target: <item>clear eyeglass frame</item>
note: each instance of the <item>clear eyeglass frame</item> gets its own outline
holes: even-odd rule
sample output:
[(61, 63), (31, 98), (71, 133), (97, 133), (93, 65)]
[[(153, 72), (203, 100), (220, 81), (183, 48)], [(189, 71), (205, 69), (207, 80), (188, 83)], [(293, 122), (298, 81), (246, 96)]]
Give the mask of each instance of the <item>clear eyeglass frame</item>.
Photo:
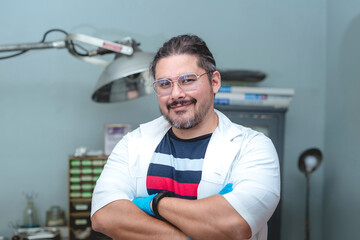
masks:
[(174, 82), (176, 81), (178, 85), (182, 90), (186, 92), (193, 91), (197, 90), (199, 86), (199, 79), (204, 75), (209, 73), (210, 72), (205, 72), (205, 73), (198, 75), (194, 73), (183, 74), (179, 76), (176, 80), (172, 80), (165, 78), (154, 81), (152, 85), (155, 92), (158, 96), (166, 96), (171, 94), (173, 87)]

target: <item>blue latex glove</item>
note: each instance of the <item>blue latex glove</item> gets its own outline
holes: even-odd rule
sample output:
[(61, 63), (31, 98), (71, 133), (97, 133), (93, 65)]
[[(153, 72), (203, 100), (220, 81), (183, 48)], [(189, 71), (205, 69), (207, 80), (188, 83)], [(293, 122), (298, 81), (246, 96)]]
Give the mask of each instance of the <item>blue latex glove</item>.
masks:
[(142, 197), (133, 199), (132, 202), (135, 204), (142, 210), (146, 213), (152, 216), (156, 216), (155, 215), (151, 210), (150, 204), (152, 199), (158, 194), (153, 194), (147, 197)]
[(234, 189), (232, 188), (233, 184), (232, 183), (228, 183), (219, 193), (219, 194), (223, 195), (232, 191)]

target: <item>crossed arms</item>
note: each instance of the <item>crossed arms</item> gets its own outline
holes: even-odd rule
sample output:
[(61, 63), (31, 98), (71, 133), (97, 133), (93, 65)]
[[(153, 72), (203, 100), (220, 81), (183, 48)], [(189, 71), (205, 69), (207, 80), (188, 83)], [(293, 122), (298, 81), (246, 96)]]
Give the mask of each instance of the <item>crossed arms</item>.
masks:
[(144, 212), (129, 200), (121, 200), (115, 201), (98, 210), (92, 217), (92, 226), (95, 231), (101, 232), (115, 239), (155, 239), (159, 240), (164, 239), (189, 239), (189, 237), (196, 239), (246, 239), (251, 237), (251, 230), (247, 223), (227, 201), (222, 195), (218, 194), (210, 197), (198, 200), (187, 200), (175, 198), (164, 198), (159, 202), (158, 209), (161, 216), (174, 225), (174, 226), (151, 216)]

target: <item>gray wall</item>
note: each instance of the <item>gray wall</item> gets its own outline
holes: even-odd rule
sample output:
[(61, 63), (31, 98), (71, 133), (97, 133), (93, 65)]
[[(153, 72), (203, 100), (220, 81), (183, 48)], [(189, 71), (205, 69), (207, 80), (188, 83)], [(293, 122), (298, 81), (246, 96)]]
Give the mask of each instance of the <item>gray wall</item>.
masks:
[(325, 145), (326, 162), (324, 174), (324, 239), (355, 239), (358, 234), (360, 210), (360, 189), (359, 185), (360, 179), (360, 158), (358, 153), (360, 145), (360, 113), (359, 109), (360, 103), (359, 97), (360, 81), (360, 2), (355, 0), (342, 2), (334, 0), (330, 0), (328, 6), (328, 16), (327, 51), (328, 55), (327, 60), (327, 77)]
[[(46, 0), (24, 1), (0, 1), (0, 44), (31, 42), (40, 41), (44, 32), (52, 28), (61, 28), (69, 32), (86, 34), (105, 39), (114, 40), (130, 36), (142, 43), (142, 50), (156, 51), (165, 40), (177, 34), (194, 33), (204, 38), (213, 52), (220, 68), (256, 69), (266, 72), (269, 76), (259, 86), (294, 88), (296, 95), (287, 114), (286, 126), (283, 192), (283, 219), (282, 238), (295, 240), (304, 238), (305, 178), (297, 169), (297, 160), (302, 151), (311, 147), (326, 149), (325, 155), (328, 159), (333, 152), (333, 146), (339, 143), (325, 141), (324, 137), (331, 133), (336, 136), (331, 127), (341, 128), (340, 123), (327, 120), (332, 109), (330, 104), (325, 112), (326, 89), (331, 92), (337, 90), (336, 78), (330, 86), (326, 88), (327, 64), (326, 50), (335, 47), (328, 58), (338, 56), (339, 42), (327, 41), (329, 34), (342, 34), (347, 27), (347, 20), (332, 32), (327, 30), (332, 23), (347, 16), (346, 6), (338, 13), (335, 1), (330, 1), (328, 14), (326, 0), (318, 1), (273, 0), (189, 1), (162, 0), (152, 1), (125, 1), (115, 0), (93, 1), (77, 0), (50, 1)], [(22, 192), (37, 192), (36, 203), (41, 224), (45, 224), (45, 212), (52, 205), (59, 205), (67, 210), (67, 160), (77, 147), (83, 146), (93, 149), (103, 149), (103, 126), (108, 123), (131, 123), (134, 127), (159, 115), (156, 99), (153, 95), (130, 102), (110, 104), (93, 103), (90, 98), (97, 79), (103, 69), (76, 59), (63, 50), (46, 50), (32, 51), (16, 58), (0, 61), (0, 159), (1, 163), (0, 182), (0, 234), (9, 237), (13, 234), (8, 226), (9, 221), (21, 221), (25, 202)], [(323, 190), (323, 177), (330, 177), (324, 165), (312, 176), (311, 211), (312, 239), (323, 239), (322, 229), (323, 209)], [(342, 197), (334, 195), (324, 209), (328, 211), (332, 205), (336, 205)], [(63, 34), (55, 33), (49, 36), (48, 40), (63, 39)], [(329, 169), (330, 173), (340, 166), (335, 164)], [(354, 183), (350, 179), (345, 182), (352, 187)], [(343, 58), (347, 58), (348, 51), (345, 47)], [(343, 138), (348, 139), (353, 135), (349, 132)], [(329, 220), (328, 225), (340, 224)], [(356, 8), (360, 5), (352, 1)], [(341, 146), (351, 147), (341, 142)]]

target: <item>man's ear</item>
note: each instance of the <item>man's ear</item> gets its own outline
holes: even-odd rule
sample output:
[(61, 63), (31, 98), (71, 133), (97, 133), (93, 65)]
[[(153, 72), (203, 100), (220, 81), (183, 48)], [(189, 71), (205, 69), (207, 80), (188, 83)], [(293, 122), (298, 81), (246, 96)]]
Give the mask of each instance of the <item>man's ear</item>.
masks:
[(212, 75), (211, 83), (212, 83), (213, 92), (216, 93), (217, 93), (219, 89), (221, 86), (221, 76), (219, 72), (218, 71), (214, 71)]

